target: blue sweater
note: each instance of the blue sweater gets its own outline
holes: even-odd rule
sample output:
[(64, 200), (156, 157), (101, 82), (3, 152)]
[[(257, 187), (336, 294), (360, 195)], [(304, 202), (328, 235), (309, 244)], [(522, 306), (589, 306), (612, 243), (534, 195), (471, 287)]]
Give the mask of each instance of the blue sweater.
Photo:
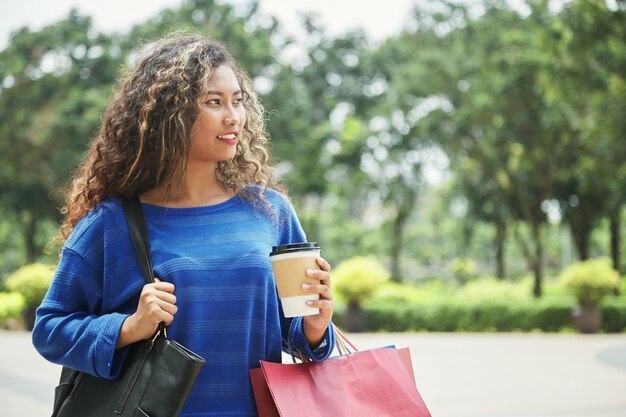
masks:
[[(311, 351), (303, 334), (301, 318), (285, 319), (277, 297), (269, 254), (273, 245), (306, 241), (305, 236), (292, 206), (284, 196), (270, 189), (264, 194), (272, 206), (273, 216), (240, 197), (234, 197), (217, 205), (193, 208), (167, 208), (143, 203), (155, 273), (159, 279), (175, 284), (178, 311), (167, 335), (203, 357), (207, 361), (180, 416), (257, 416), (249, 378), (249, 368), (259, 367), (259, 360), (281, 362), (281, 352), (289, 346), (314, 360), (321, 361), (328, 357), (335, 342), (331, 331), (316, 352)], [(38, 310), (36, 323), (32, 336), (35, 347), (47, 360), (104, 378), (115, 378), (120, 374), (127, 349), (115, 349), (122, 322), (136, 310), (139, 296), (144, 283), (132, 246), (121, 204), (118, 199), (109, 199), (100, 204), (77, 224), (66, 243), (50, 289)]]

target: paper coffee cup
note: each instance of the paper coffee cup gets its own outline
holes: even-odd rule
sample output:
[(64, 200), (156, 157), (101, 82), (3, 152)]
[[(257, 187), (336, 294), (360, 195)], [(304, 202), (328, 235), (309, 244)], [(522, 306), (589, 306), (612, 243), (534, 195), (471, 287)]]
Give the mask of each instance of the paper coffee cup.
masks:
[(320, 256), (321, 250), (317, 242), (300, 243), (275, 246), (270, 254), (277, 289), (285, 317), (293, 317), (319, 314), (319, 308), (313, 308), (306, 305), (307, 300), (319, 300), (319, 294), (312, 294), (302, 289), (302, 283), (319, 284), (319, 280), (306, 276), (306, 269), (320, 269), (315, 259)]

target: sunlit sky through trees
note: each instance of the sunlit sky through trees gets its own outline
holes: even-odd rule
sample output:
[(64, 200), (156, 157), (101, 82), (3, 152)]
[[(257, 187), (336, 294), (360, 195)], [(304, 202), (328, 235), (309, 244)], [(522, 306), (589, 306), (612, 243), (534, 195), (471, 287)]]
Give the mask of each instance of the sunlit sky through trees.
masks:
[[(72, 7), (76, 8), (82, 13), (93, 17), (95, 26), (101, 31), (124, 31), (134, 24), (141, 23), (153, 16), (166, 7), (177, 7), (183, 0), (109, 0), (105, 2), (86, 0), (56, 0), (52, 1), (38, 0), (0, 0), (0, 49), (6, 47), (11, 32), (23, 26), (35, 30), (66, 17)], [(399, 32), (406, 25), (414, 0), (386, 0), (382, 9), (381, 3), (356, 0), (339, 1), (333, 0), (297, 0), (288, 2), (280, 0), (260, 0), (260, 9), (264, 14), (277, 16), (289, 33), (297, 34), (301, 26), (297, 15), (302, 12), (312, 12), (318, 14), (322, 23), (332, 36), (360, 27), (364, 29), (373, 40), (379, 40)], [(235, 0), (227, 1), (221, 0), (221, 3), (238, 4), (245, 5), (250, 3), (246, 0)]]

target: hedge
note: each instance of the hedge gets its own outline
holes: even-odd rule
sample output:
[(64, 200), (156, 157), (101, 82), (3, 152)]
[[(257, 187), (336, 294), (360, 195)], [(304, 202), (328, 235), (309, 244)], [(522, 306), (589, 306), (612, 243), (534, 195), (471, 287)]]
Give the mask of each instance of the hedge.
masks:
[[(549, 332), (572, 331), (572, 304), (566, 299), (557, 299), (551, 300), (505, 302), (499, 301), (470, 303), (444, 299), (410, 304), (400, 304), (382, 303), (367, 306), (368, 318), (367, 332), (387, 331), (391, 332), (416, 331), (449, 332), (457, 331), (476, 332), (485, 332), (542, 331)], [(626, 302), (622, 296), (620, 299), (606, 300), (602, 307), (603, 315), (602, 331), (609, 333), (626, 332)], [(340, 310), (335, 313), (334, 321), (341, 327), (341, 317), (344, 311)]]
[(25, 306), (25, 302), (23, 296), (16, 292), (0, 292), (0, 326), (3, 326), (8, 319), (15, 318), (21, 318), (22, 312)]

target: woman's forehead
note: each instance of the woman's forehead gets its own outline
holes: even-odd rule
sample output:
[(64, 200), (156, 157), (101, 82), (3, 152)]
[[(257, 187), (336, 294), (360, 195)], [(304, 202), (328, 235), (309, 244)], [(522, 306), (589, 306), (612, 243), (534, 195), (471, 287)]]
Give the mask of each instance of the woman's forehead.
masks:
[(209, 79), (206, 86), (208, 93), (216, 92), (225, 94), (226, 93), (230, 94), (241, 91), (241, 87), (235, 73), (231, 67), (226, 65), (223, 65), (216, 68)]

